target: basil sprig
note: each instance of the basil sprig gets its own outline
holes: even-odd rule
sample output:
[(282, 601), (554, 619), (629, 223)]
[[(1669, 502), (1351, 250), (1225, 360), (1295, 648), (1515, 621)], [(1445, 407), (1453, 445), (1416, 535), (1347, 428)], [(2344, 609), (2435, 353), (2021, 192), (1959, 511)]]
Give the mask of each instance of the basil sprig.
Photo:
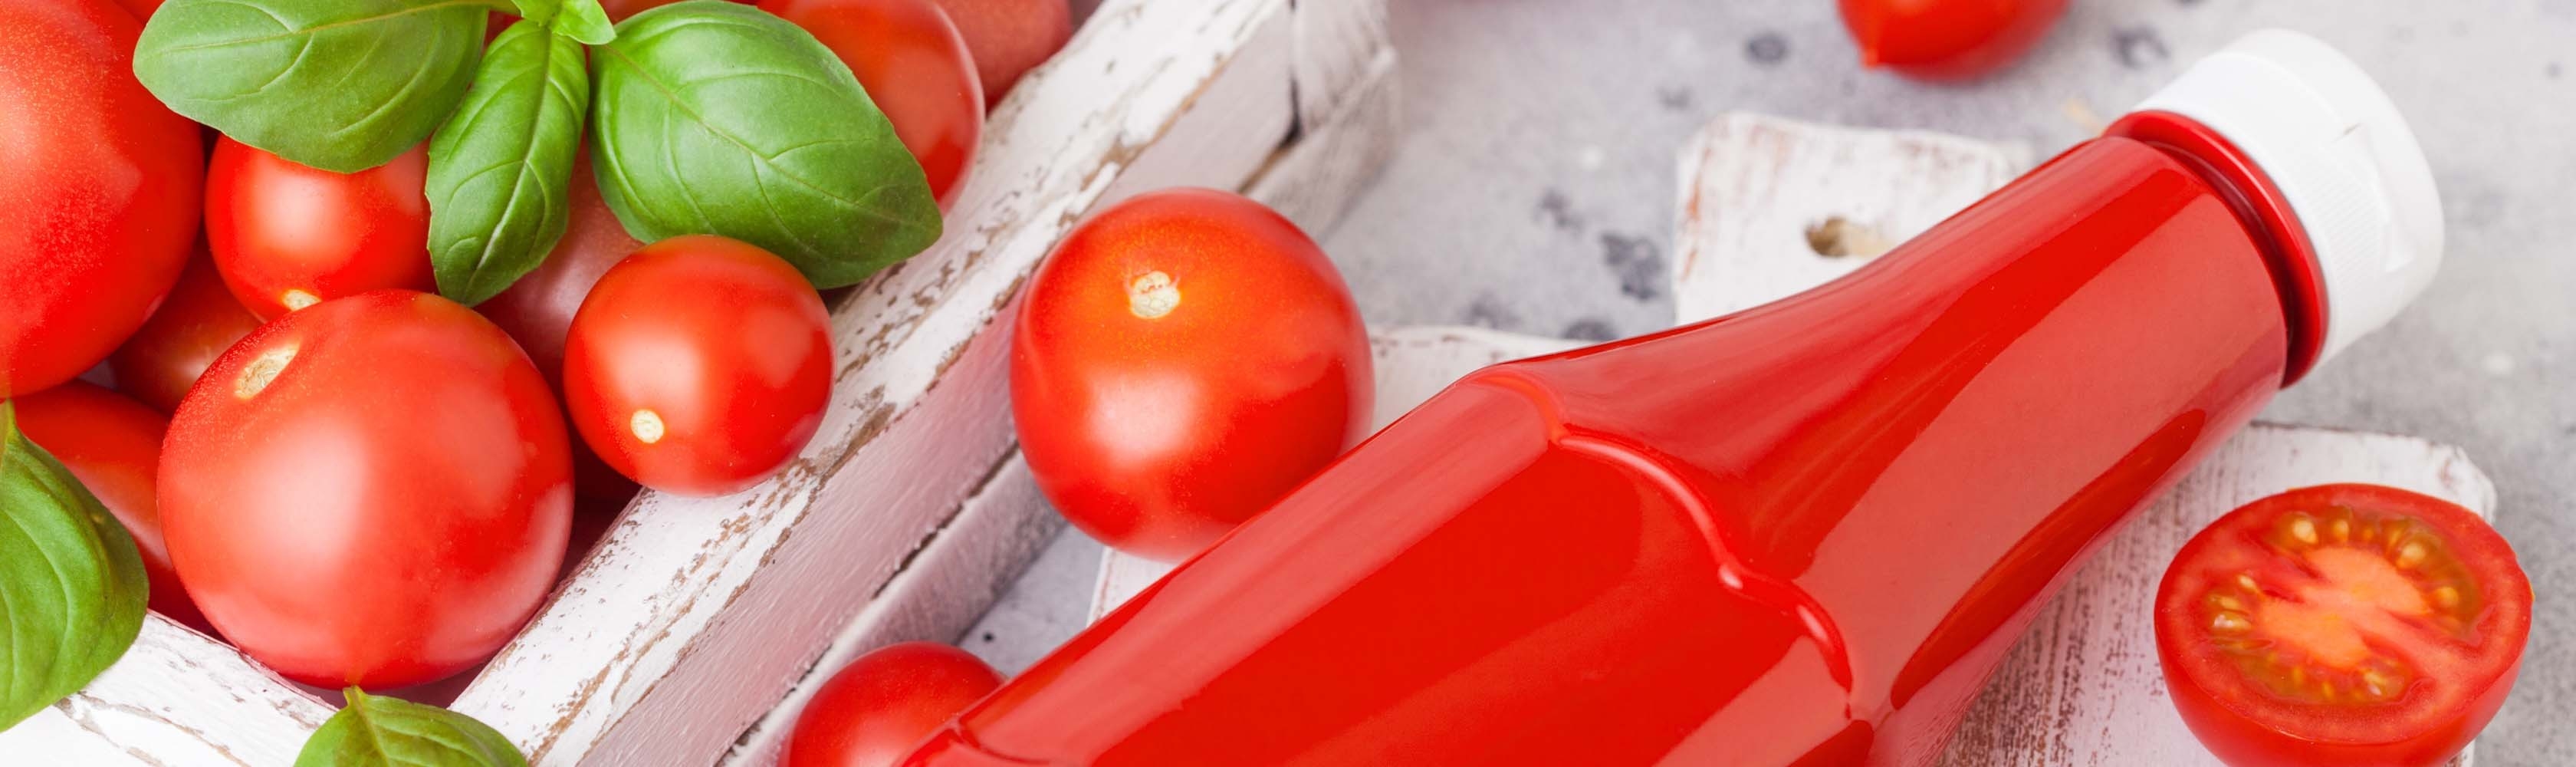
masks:
[(134, 54), (134, 70), (139, 81), (173, 111), (215, 128), (238, 141), (307, 166), (346, 174), (380, 165), (419, 144), (453, 111), (465, 94), (481, 51), (490, 0), (168, 0), (147, 23)]
[(388, 697), (370, 696), (354, 686), (344, 690), (348, 703), (311, 735), (295, 761), (295, 767), (526, 767), (525, 757), (501, 734), (471, 717), (444, 709)]
[(684, 234), (719, 234), (762, 246), (799, 268), (818, 288), (850, 285), (926, 248), (940, 237), (940, 215), (924, 174), (845, 64), (810, 34), (762, 10), (718, 0), (696, 0), (643, 12), (620, 25), (618, 39), (595, 51), (594, 169), (604, 200), (630, 233), (647, 242)]
[(530, 22), (508, 28), (492, 44), (465, 102), (430, 144), (426, 189), (431, 211), (429, 242), (432, 265), (441, 293), (461, 303), (475, 305), (497, 294), (540, 264), (568, 227), (571, 174), (590, 100), (590, 81), (582, 44), (568, 36), (549, 34)]
[[(492, 297), (541, 264), (566, 227), (569, 169), (585, 135), (595, 142), (595, 177), (603, 198), (629, 233), (648, 242), (685, 234), (720, 234), (764, 247), (797, 267), (819, 288), (852, 284), (929, 247), (941, 234), (940, 214), (922, 170), (845, 64), (809, 33), (762, 10), (722, 0), (694, 0), (658, 7), (612, 27), (599, 0), (169, 0), (150, 22), (135, 55), (138, 78), (170, 107), (255, 147), (316, 168), (349, 173), (382, 164), (431, 135), (431, 253), (442, 294), (470, 305)], [(524, 19), (485, 52), (473, 45), (490, 10), (516, 10)], [(573, 71), (589, 45), (587, 71)]]
[(138, 636), (147, 602), (147, 582), (137, 545), (97, 499), (51, 455), (28, 440), (18, 431), (13, 403), (0, 400), (0, 521), (0, 615), (0, 729), (6, 729), (85, 686), (122, 656)]

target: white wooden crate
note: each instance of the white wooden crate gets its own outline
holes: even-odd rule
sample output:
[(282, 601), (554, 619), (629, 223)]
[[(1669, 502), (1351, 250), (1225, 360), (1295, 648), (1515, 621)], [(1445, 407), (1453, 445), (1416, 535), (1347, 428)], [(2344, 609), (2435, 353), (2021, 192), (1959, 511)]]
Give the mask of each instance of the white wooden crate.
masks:
[[(2409, 437), (2257, 422), (2232, 440), (2102, 546), (2037, 617), (1965, 719), (1939, 763), (1959, 767), (2030, 767), (2072, 765), (2221, 767), (2185, 727), (2167, 699), (2148, 618), (2157, 584), (2172, 555), (2198, 530), (2238, 505), (2294, 487), (2339, 482), (2375, 482), (2446, 498), (2492, 519), (2495, 488), (2458, 448)], [(1848, 129), (1731, 113), (1706, 127), (1682, 153), (1674, 291), (1679, 322), (1692, 322), (1775, 300), (1843, 275), (1869, 261), (1869, 255), (1823, 255), (1807, 241), (1810, 228), (1838, 217), (1887, 245), (1912, 237), (2010, 180), (2029, 160), (2025, 149), (1927, 132)], [(1576, 342), (1461, 328), (1403, 328), (1373, 334), (1378, 391), (1375, 423), (1382, 426), (1469, 372), (1485, 365), (1573, 348)], [(1171, 565), (1111, 552), (1103, 557), (1089, 617), (1095, 621), (1170, 571)], [(2452, 767), (2471, 766), (2473, 750), (2454, 758)]]
[[(779, 476), (732, 498), (692, 499), (645, 493), (630, 506), (530, 625), (466, 686), (451, 706), (497, 728), (540, 765), (768, 764), (808, 685), (859, 651), (898, 640), (956, 638), (1057, 528), (1016, 458), (1003, 385), (1007, 321), (1018, 288), (1040, 259), (1088, 212), (1137, 193), (1178, 185), (1247, 190), (1311, 229), (1326, 227), (1392, 148), (1397, 93), (1381, 0), (1112, 0), (1099, 6), (1061, 55), (1025, 78), (992, 114), (975, 168), (936, 247), (851, 292), (832, 308), (838, 370), (831, 409), (812, 444)], [(0, 734), (0, 764), (287, 765), (332, 707), (217, 642), (152, 616), (130, 653), (86, 689)]]

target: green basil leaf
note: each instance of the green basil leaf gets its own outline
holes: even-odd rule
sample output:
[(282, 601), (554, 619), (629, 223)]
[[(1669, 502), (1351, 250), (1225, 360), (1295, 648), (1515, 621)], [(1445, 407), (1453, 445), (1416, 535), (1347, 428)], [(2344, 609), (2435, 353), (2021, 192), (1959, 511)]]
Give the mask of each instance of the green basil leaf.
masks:
[(0, 729), (6, 729), (82, 688), (122, 656), (140, 633), (147, 597), (147, 583), (139, 550), (124, 528), (53, 456), (28, 440), (17, 429), (13, 403), (0, 400), (0, 520), (0, 625), (0, 706)]
[(466, 92), (481, 52), (487, 13), (499, 0), (169, 0), (150, 18), (137, 46), (133, 67), (140, 82), (172, 110), (217, 129), (236, 140), (311, 167), (345, 173), (376, 167), (419, 144), (452, 112)]
[(571, 38), (587, 45), (604, 45), (615, 38), (614, 28), (599, 0), (514, 0), (522, 18), (554, 30), (556, 34)]
[(436, 134), (430, 146), (426, 191), (431, 210), (429, 248), (437, 284), (443, 295), (466, 305), (481, 304), (538, 266), (567, 229), (569, 210), (568, 187), (590, 99), (590, 78), (581, 43), (524, 21), (505, 30), (492, 44), (464, 104)]
[(296, 767), (523, 767), (528, 763), (514, 745), (498, 732), (471, 717), (438, 707), (370, 695), (353, 686), (344, 690), (348, 703), (311, 735), (295, 761)]
[(630, 233), (647, 242), (685, 234), (717, 234), (759, 245), (795, 265), (819, 288), (849, 285), (927, 248), (940, 236), (941, 216), (922, 170), (846, 66), (809, 33), (761, 10), (721, 0), (692, 0), (643, 12), (620, 25), (616, 41), (594, 50), (595, 99), (593, 162), (604, 200)]

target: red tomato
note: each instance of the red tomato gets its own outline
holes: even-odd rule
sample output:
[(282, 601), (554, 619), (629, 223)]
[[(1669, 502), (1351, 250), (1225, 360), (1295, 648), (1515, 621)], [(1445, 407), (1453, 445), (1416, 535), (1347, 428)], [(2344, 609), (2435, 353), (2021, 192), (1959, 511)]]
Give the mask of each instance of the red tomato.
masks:
[(1252, 200), (1212, 190), (1173, 190), (1138, 196), (1097, 215), (1072, 232), (1033, 277), (1013, 333), (1010, 397), (1024, 453), (1042, 489), (1075, 526), (1121, 551), (1167, 560), (1190, 556), (1309, 477), (1365, 433), (1373, 394), (1370, 348), (1361, 319), (1337, 271), (1321, 250), (1289, 221)]
[(289, 679), (324, 687), (397, 688), (442, 679), (479, 663), (501, 647), (538, 610), (565, 553), (572, 498), (566, 431), (541, 375), (502, 331), (466, 308), (440, 297), (404, 291), (377, 291), (318, 304), (262, 326), (219, 359), (174, 415), (159, 476), (160, 504), (173, 563), (209, 620), (240, 648)]
[(108, 360), (119, 389), (166, 413), (174, 411), (190, 387), (220, 355), (262, 323), (240, 305), (225, 286), (209, 259), (192, 258), (176, 286), (148, 321)]
[(1066, 0), (938, 0), (963, 35), (973, 55), (988, 103), (997, 103), (1027, 71), (1045, 62), (1064, 46), (1072, 34), (1071, 14)]
[(818, 689), (796, 721), (782, 756), (781, 767), (890, 767), (957, 714), (1001, 686), (1000, 676), (977, 657), (951, 646), (929, 642), (909, 642), (876, 649), (852, 661)]
[(320, 301), (386, 288), (435, 289), (427, 248), (429, 209), (424, 190), (427, 161), (426, 143), (381, 166), (349, 175), (310, 168), (227, 138), (219, 139), (207, 176), (206, 231), (212, 255), (228, 286), (243, 306), (265, 320)]
[(118, 519), (136, 542), (147, 574), (150, 610), (203, 631), (208, 627), (172, 568), (156, 503), (154, 483), (167, 421), (161, 414), (131, 399), (78, 380), (14, 400), (20, 431), (31, 441), (55, 457)]
[(564, 393), (571, 420), (592, 450), (617, 471), (649, 488), (688, 495), (715, 496), (742, 491), (785, 466), (813, 436), (828, 405), (833, 372), (828, 315), (816, 291), (790, 264), (755, 246), (720, 237), (699, 235), (671, 238), (639, 250), (602, 275), (574, 319), (564, 347)]
[(2064, 12), (2068, 0), (1840, 0), (1841, 17), (1860, 48), (1864, 66), (1889, 66), (1906, 75), (1927, 80), (1965, 80), (1999, 69), (2028, 51)]
[(2315, 765), (2429, 766), (2442, 763), (2469, 743), (2503, 703), (2517, 674), (2531, 622), (2531, 588), (2506, 541), (2473, 513), (2449, 502), (2397, 489), (2370, 485), (2329, 485), (2286, 492), (2238, 508), (2195, 536), (2179, 553), (2160, 584), (2155, 617), (2158, 652), (2174, 702), (2184, 721), (2213, 753), (2236, 767)]
[(169, 112), (133, 78), (131, 55), (141, 27), (125, 9), (106, 0), (56, 0), (0, 3), (0, 117), (7, 148), (0, 152), (0, 398), (47, 388), (71, 379), (100, 362), (144, 322), (185, 265), (197, 229), (204, 155), (196, 124)]
[(934, 195), (944, 211), (970, 168), (983, 126), (984, 98), (966, 42), (944, 14), (928, 0), (763, 0), (758, 7), (809, 30), (852, 69), (874, 103), (886, 113), (901, 141), (922, 166)]

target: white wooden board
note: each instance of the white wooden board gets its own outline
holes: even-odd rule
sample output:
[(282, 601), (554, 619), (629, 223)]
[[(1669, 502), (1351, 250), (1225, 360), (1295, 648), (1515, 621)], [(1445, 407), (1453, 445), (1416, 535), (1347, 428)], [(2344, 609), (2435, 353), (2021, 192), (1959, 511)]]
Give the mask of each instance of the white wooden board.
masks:
[[(2494, 487), (2457, 448), (2402, 436), (2258, 423), (2233, 439), (2105, 544), (2041, 613), (1968, 715), (1940, 763), (1968, 767), (2088, 765), (2220, 767), (2184, 726), (2166, 698), (2148, 619), (2157, 581), (2173, 554), (2194, 532), (2237, 505), (2290, 488), (2334, 482), (2375, 482), (2447, 498), (2492, 518)], [(2018, 150), (1940, 134), (1832, 128), (1739, 113), (1721, 118), (1698, 136), (1684, 153), (1674, 295), (1681, 321), (1688, 323), (1783, 297), (1856, 269), (1868, 256), (1823, 257), (1808, 242), (1808, 226), (1839, 215), (1898, 240), (1915, 235), (2010, 179)], [(1461, 329), (1417, 328), (1375, 335), (1381, 425), (1478, 366), (1568, 348), (1571, 342)], [(1103, 559), (1090, 615), (1095, 621), (1167, 572), (1171, 566), (1110, 551)], [(2472, 754), (2464, 753), (2451, 764), (2469, 767)]]
[[(837, 372), (832, 407), (814, 441), (783, 474), (737, 497), (695, 500), (644, 493), (533, 621), (452, 703), (510, 737), (539, 765), (769, 763), (788, 708), (772, 712), (803, 680), (869, 646), (913, 638), (954, 639), (1062, 523), (1045, 513), (1014, 454), (1003, 391), (1004, 321), (1019, 286), (1040, 258), (1088, 211), (1143, 191), (1185, 184), (1265, 194), (1309, 227), (1327, 223), (1392, 146), (1394, 83), (1380, 0), (1113, 0), (1102, 5), (1055, 61), (1031, 73), (991, 117), (976, 166), (936, 247), (849, 293), (833, 307)], [(331, 708), (217, 643), (155, 619), (133, 651), (88, 690), (0, 734), (0, 764), (286, 765)]]

